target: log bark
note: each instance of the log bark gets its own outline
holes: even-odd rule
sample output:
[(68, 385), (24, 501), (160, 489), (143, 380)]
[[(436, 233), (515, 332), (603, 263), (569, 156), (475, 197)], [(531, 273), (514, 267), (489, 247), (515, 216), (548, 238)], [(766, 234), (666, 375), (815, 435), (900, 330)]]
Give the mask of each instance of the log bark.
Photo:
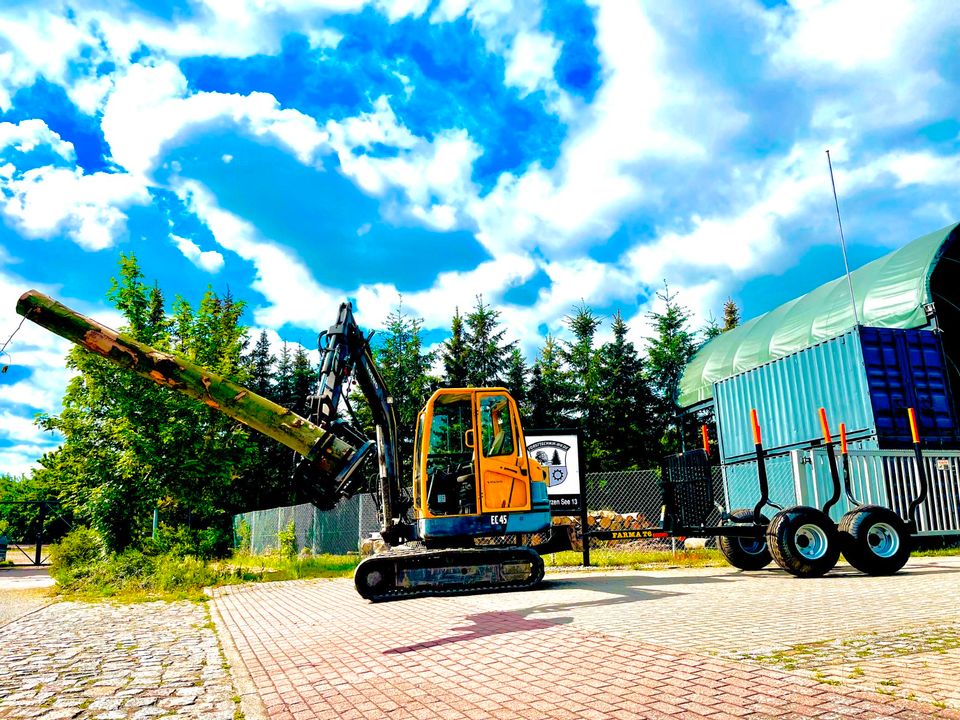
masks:
[(164, 352), (128, 337), (76, 312), (38, 291), (32, 290), (23, 294), (17, 304), (17, 311), (20, 315), (110, 361), (159, 384), (187, 395), (272, 438), (311, 460), (316, 470), (334, 477), (347, 464), (357, 449), (323, 429), (289, 410), (180, 356)]

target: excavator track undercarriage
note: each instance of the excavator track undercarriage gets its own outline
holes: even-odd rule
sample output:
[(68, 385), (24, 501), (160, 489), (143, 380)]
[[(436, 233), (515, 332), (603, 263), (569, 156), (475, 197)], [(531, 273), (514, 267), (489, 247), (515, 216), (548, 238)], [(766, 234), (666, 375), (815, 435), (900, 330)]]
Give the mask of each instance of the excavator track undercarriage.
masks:
[(543, 560), (535, 550), (521, 546), (502, 547), (490, 546), (475, 548), (435, 550), (396, 548), (375, 555), (362, 561), (357, 567), (354, 578), (357, 590), (363, 598), (374, 601), (388, 600), (430, 595), (450, 595), (483, 592), (533, 589), (541, 582), (544, 574)]

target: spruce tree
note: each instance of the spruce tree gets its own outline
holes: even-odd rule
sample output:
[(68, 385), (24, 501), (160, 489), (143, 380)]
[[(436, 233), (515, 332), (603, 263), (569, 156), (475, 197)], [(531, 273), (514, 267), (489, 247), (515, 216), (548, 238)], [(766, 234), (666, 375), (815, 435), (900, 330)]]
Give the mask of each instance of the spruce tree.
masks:
[(468, 365), (467, 380), (469, 386), (478, 387), (502, 385), (507, 367), (507, 361), (516, 343), (505, 342), (506, 329), (500, 328), (500, 312), (483, 302), (482, 295), (478, 295), (476, 307), (465, 317), (466, 326), (465, 339), (468, 350)]
[(741, 320), (740, 310), (736, 302), (729, 296), (724, 304), (724, 323), (722, 331), (725, 332), (734, 328), (740, 324)]
[(411, 457), (415, 422), (420, 409), (434, 389), (436, 382), (429, 374), (433, 356), (423, 350), (422, 319), (412, 317), (404, 312), (401, 301), (388, 316), (385, 330), (380, 335), (380, 343), (374, 350), (374, 359), (393, 400), (398, 427), (401, 460)]
[(519, 348), (514, 347), (508, 360), (505, 376), (505, 385), (520, 409), (525, 406), (528, 394), (528, 370), (522, 353)]
[(294, 354), (291, 373), (292, 404), (292, 410), (302, 417), (310, 418), (309, 396), (314, 392), (317, 379), (317, 373), (306, 352), (302, 346), (298, 346)]
[(272, 399), (279, 404), (289, 409), (293, 409), (294, 401), (293, 374), (293, 357), (287, 343), (283, 341), (278, 359), (272, 387)]
[(273, 377), (273, 368), (278, 358), (271, 353), (271, 348), (267, 333), (264, 329), (260, 334), (256, 343), (248, 358), (250, 381), (250, 388), (259, 395), (271, 399), (271, 389)]
[(644, 364), (633, 343), (627, 339), (628, 327), (618, 310), (612, 321), (613, 340), (603, 345), (598, 354), (598, 405), (601, 410), (598, 414), (595, 436), (592, 440), (592, 459), (597, 470), (618, 470), (655, 465), (659, 462), (656, 409), (644, 370)]
[(569, 371), (570, 383), (573, 393), (572, 400), (575, 414), (585, 437), (585, 443), (588, 449), (587, 460), (591, 459), (591, 440), (595, 434), (597, 417), (599, 413), (597, 406), (597, 386), (596, 359), (593, 344), (596, 332), (602, 322), (584, 303), (575, 308), (575, 314), (564, 319), (573, 336), (573, 341), (564, 343), (563, 355)]
[(459, 308), (455, 308), (455, 312), (451, 325), (451, 337), (442, 344), (441, 356), (444, 372), (442, 383), (445, 387), (468, 387), (469, 351), (467, 346), (463, 319), (459, 312)]
[(677, 294), (671, 292), (666, 284), (663, 291), (657, 293), (657, 297), (665, 304), (662, 312), (650, 312), (648, 316), (656, 333), (649, 342), (647, 356), (647, 371), (657, 404), (659, 425), (664, 432), (662, 441), (667, 451), (678, 449), (677, 434), (675, 430), (668, 436), (665, 431), (674, 424), (677, 409), (676, 402), (679, 391), (679, 382), (685, 367), (696, 350), (694, 334), (689, 328), (689, 310), (677, 302)]
[(552, 428), (568, 426), (571, 420), (570, 408), (573, 394), (569, 379), (563, 365), (562, 353), (554, 337), (548, 334), (532, 369), (530, 386), (526, 406), (525, 427), (538, 428)]

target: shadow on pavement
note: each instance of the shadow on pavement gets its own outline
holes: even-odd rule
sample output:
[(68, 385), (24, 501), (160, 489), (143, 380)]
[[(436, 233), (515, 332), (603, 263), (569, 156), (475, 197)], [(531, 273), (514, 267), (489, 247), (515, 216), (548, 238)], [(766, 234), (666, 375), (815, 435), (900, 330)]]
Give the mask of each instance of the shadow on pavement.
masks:
[(470, 615), (465, 618), (469, 624), (455, 627), (450, 629), (458, 634), (401, 647), (385, 650), (384, 654), (402, 654), (449, 644), (514, 632), (542, 629), (572, 622), (572, 618), (556, 618), (548, 620), (532, 620), (525, 618), (523, 614), (516, 612), (484, 612)]

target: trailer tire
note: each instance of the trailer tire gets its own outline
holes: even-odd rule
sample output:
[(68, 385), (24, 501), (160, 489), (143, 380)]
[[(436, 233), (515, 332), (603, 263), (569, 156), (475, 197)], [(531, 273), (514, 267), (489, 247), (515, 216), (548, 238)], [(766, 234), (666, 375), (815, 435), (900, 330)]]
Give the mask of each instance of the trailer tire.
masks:
[(819, 577), (830, 571), (837, 563), (840, 553), (840, 544), (836, 526), (829, 516), (817, 508), (806, 506), (796, 506), (777, 512), (768, 526), (766, 537), (774, 560), (780, 567), (796, 577), (805, 578)]
[[(762, 569), (768, 565), (772, 559), (766, 539), (754, 540), (747, 538), (724, 536), (717, 536), (717, 544), (721, 553), (730, 565), (744, 571), (753, 571)], [(741, 508), (730, 512), (730, 519), (737, 524), (752, 522), (754, 513), (752, 509)], [(769, 524), (769, 518), (760, 515), (764, 524)]]
[(904, 566), (911, 554), (912, 542), (906, 525), (900, 516), (890, 509), (880, 506), (871, 505), (861, 507), (844, 514), (838, 528), (842, 545), (843, 557), (857, 570), (871, 576), (885, 576), (895, 574)]

